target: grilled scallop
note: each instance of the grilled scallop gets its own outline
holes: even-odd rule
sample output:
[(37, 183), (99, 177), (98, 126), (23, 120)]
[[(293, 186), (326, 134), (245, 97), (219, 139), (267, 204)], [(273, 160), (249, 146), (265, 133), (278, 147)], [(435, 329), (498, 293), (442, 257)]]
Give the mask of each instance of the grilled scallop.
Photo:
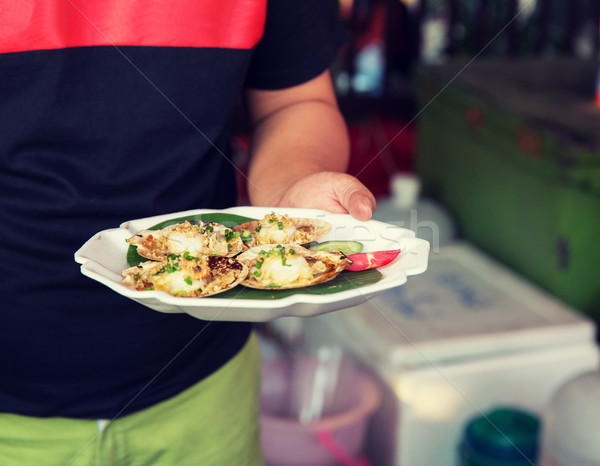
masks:
[(122, 283), (137, 290), (160, 290), (179, 297), (198, 297), (214, 295), (232, 288), (246, 278), (249, 269), (244, 264), (230, 257), (218, 256), (192, 256), (187, 252), (182, 255), (174, 254), (161, 261), (147, 261), (122, 271)]
[(242, 241), (239, 234), (221, 224), (201, 221), (195, 222), (184, 221), (186, 222), (171, 225), (159, 230), (144, 230), (128, 239), (129, 243), (136, 246), (138, 254), (145, 258), (155, 260), (163, 260), (172, 254), (182, 254), (186, 252), (194, 256), (214, 254), (220, 256), (234, 256), (242, 250)]
[(280, 215), (273, 212), (260, 219), (235, 226), (234, 230), (242, 234), (246, 247), (252, 247), (257, 245), (270, 244), (285, 244), (289, 243), (304, 244), (315, 240), (327, 234), (330, 230), (331, 226), (328, 222), (314, 219), (290, 217), (286, 215)]
[(248, 267), (248, 276), (241, 284), (252, 288), (267, 289), (284, 289), (310, 286), (328, 281), (336, 277), (343, 270), (353, 262), (342, 254), (308, 250), (297, 244), (279, 245), (261, 245), (253, 247), (239, 255), (237, 259)]

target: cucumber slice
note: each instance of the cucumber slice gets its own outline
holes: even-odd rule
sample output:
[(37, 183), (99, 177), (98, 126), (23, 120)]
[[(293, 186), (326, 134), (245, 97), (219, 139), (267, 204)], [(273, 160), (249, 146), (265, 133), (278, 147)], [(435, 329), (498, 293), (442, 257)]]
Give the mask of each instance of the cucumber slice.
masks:
[(320, 243), (311, 243), (308, 247), (313, 250), (323, 251), (328, 252), (341, 252), (346, 255), (358, 253), (362, 251), (363, 246), (361, 243), (354, 241), (327, 241)]

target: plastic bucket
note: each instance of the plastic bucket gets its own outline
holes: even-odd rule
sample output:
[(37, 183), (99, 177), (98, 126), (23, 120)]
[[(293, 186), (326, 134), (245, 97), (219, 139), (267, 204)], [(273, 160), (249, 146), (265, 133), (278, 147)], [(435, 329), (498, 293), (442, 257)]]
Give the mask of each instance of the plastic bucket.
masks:
[[(264, 458), (267, 465), (274, 466), (332, 466), (336, 465), (351, 466), (367, 465), (368, 462), (360, 457), (364, 442), (368, 420), (380, 404), (380, 391), (376, 384), (363, 373), (355, 369), (350, 370), (335, 388), (333, 395), (333, 402), (323, 417), (305, 424), (296, 417), (291, 417), (288, 409), (291, 395), (293, 374), (288, 363), (281, 360), (274, 360), (263, 363), (263, 385), (261, 393), (261, 440)], [(306, 359), (301, 361), (305, 368), (319, 365), (314, 359)]]

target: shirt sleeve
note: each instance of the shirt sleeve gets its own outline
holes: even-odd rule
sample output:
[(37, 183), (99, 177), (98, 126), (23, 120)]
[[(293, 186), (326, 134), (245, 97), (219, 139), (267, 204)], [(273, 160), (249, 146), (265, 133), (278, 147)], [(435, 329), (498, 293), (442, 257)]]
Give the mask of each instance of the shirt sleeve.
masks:
[(339, 49), (348, 38), (340, 21), (335, 0), (268, 0), (266, 22), (263, 36), (254, 49), (245, 84), (250, 88), (269, 90), (282, 89), (303, 83), (317, 76), (327, 69), (335, 59)]

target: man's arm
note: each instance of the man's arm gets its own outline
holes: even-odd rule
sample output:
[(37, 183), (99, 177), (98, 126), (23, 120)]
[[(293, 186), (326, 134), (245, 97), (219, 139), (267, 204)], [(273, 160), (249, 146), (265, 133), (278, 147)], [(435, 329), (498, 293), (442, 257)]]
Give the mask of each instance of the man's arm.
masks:
[(326, 72), (303, 84), (282, 90), (267, 91), (261, 90), (247, 90), (247, 99), (251, 122), (253, 126), (248, 187), (252, 204), (270, 206), (317, 208), (340, 213), (349, 213), (362, 220), (368, 220), (375, 208), (375, 199), (368, 189), (353, 177), (344, 173), (348, 165), (349, 147), (346, 125), (338, 108), (329, 73)]

